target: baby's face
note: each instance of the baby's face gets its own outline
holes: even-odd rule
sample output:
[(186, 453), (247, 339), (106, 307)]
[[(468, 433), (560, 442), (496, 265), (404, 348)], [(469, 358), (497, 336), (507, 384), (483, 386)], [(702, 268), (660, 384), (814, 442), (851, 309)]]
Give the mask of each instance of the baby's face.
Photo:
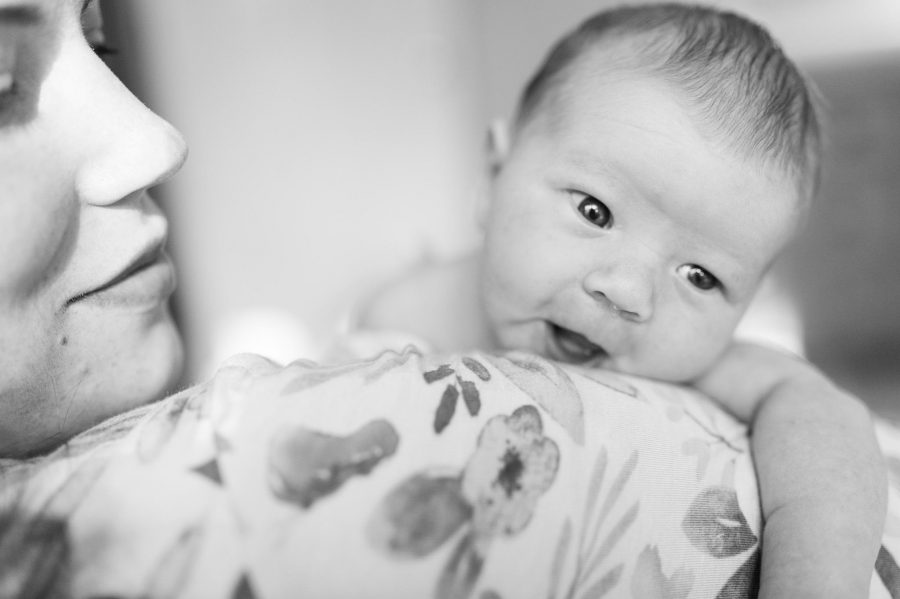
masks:
[(564, 362), (583, 363), (665, 380), (686, 381), (704, 371), (724, 349), (770, 263), (795, 231), (799, 215), (796, 188), (788, 177), (758, 162), (739, 158), (711, 137), (705, 137), (692, 121), (683, 98), (661, 81), (626, 70), (585, 77), (578, 76), (521, 131), (494, 182), (486, 220), (481, 293), (486, 320), (497, 344), (502, 348), (528, 350)]

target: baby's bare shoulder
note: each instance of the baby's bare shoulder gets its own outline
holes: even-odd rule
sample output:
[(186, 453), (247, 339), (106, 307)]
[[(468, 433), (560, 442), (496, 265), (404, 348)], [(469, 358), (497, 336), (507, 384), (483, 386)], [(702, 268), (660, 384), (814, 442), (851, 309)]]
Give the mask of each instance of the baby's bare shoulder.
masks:
[(410, 321), (417, 321), (417, 314), (423, 307), (423, 303), (432, 303), (426, 299), (435, 295), (434, 289), (439, 282), (437, 270), (432, 264), (428, 266), (409, 271), (399, 277), (385, 282), (363, 303), (359, 315), (359, 323), (368, 328), (383, 328), (392, 329), (401, 328)]
[(363, 305), (359, 315), (359, 323), (363, 328), (402, 331), (420, 336), (440, 350), (453, 350), (473, 347), (475, 342), (467, 340), (474, 332), (474, 324), (477, 320), (477, 274), (474, 257), (467, 257), (462, 259), (432, 263), (413, 270), (383, 285)]

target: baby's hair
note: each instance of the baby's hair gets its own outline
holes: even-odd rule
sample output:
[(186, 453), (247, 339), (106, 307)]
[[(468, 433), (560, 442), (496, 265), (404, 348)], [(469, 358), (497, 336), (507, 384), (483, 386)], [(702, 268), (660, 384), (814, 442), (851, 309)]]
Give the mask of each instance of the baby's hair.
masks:
[(659, 4), (624, 6), (601, 12), (589, 18), (555, 45), (523, 91), (516, 116), (516, 129), (521, 130), (547, 101), (552, 92), (560, 92), (571, 66), (589, 50), (601, 46), (627, 51), (614, 54), (627, 65), (662, 77), (682, 91), (692, 102), (704, 124), (711, 125), (715, 133), (736, 151), (774, 163), (796, 180), (802, 197), (807, 200), (815, 194), (819, 176), (821, 139), (817, 110), (818, 94), (764, 28), (742, 16), (712, 8), (674, 3)]

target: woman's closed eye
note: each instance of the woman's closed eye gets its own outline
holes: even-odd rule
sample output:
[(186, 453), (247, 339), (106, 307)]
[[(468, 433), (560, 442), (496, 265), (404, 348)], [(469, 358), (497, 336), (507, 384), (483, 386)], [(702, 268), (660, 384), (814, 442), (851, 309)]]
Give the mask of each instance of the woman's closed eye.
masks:
[(93, 0), (88, 0), (84, 5), (81, 16), (81, 20), (82, 30), (86, 40), (94, 52), (101, 58), (105, 58), (118, 53), (117, 49), (110, 46), (107, 42), (103, 27), (103, 22), (98, 3)]
[(41, 82), (56, 52), (55, 36), (52, 31), (56, 19), (46, 3), (24, 2), (0, 5), (0, 127), (24, 122), (34, 116)]
[(5, 70), (0, 69), (0, 96), (12, 92), (14, 83), (14, 80), (12, 70)]
[(694, 287), (702, 291), (709, 291), (722, 288), (722, 285), (718, 278), (704, 268), (694, 264), (685, 264), (678, 267), (678, 272)]
[(611, 210), (603, 202), (592, 196), (578, 193), (578, 196), (582, 198), (577, 205), (577, 210), (582, 217), (589, 223), (597, 227), (606, 229), (612, 226), (613, 220), (613, 216)]
[[(20, 31), (19, 21), (27, 23), (29, 19), (39, 18), (31, 14), (35, 11), (23, 7), (5, 8), (0, 15), (0, 102), (9, 102), (10, 96), (14, 95), (16, 90), (16, 72)], [(12, 21), (11, 25), (6, 21)]]
[(4, 116), (12, 109), (17, 92), (16, 77), (16, 59), (17, 47), (14, 39), (0, 39), (0, 124), (5, 120)]

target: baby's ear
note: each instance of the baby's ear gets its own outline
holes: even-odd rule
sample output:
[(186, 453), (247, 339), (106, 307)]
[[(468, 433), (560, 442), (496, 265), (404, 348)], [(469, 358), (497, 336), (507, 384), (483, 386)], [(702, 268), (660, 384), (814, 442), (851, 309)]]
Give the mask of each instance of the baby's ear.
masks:
[(492, 177), (497, 174), (507, 159), (510, 147), (510, 133), (507, 121), (498, 118), (490, 122), (487, 129), (486, 150), (487, 163)]
[(493, 120), (488, 124), (485, 141), (485, 160), (487, 168), (485, 175), (481, 180), (476, 193), (475, 210), (477, 227), (483, 232), (486, 226), (490, 204), (494, 179), (501, 169), (508, 157), (510, 141), (509, 136), (509, 128), (506, 121), (498, 118)]

